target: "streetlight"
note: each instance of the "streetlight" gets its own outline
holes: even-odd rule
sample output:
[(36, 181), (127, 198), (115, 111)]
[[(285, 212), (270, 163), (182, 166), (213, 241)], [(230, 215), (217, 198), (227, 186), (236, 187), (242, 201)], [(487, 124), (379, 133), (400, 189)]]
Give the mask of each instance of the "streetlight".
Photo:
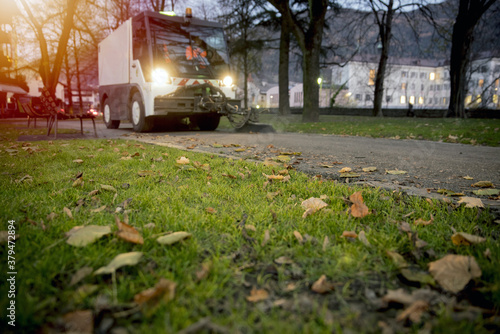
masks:
[(318, 85), (320, 86), (319, 91), (319, 98), (320, 102), (319, 100), (320, 103), (319, 103), (321, 107), (321, 99), (322, 85), (322, 81), (323, 83), (322, 77), (318, 77), (317, 80)]

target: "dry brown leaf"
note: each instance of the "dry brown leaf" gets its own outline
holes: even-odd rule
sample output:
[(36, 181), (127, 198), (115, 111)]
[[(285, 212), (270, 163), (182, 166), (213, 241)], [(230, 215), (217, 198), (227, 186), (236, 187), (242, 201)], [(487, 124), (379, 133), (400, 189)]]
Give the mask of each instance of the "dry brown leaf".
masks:
[(144, 242), (143, 238), (137, 230), (133, 227), (129, 225), (124, 222), (121, 222), (118, 217), (115, 216), (115, 220), (118, 228), (117, 235), (120, 239), (125, 240), (125, 241), (137, 244), (143, 244)]
[(180, 165), (189, 164), (190, 162), (191, 161), (187, 158), (183, 156), (181, 157), (180, 158), (176, 160), (176, 163)]
[(364, 204), (361, 190), (357, 192), (353, 193), (349, 198), (353, 204), (350, 209), (351, 213), (352, 216), (358, 218), (363, 218), (364, 217), (370, 213), (368, 207)]
[(264, 173), (262, 173), (264, 177), (265, 176), (268, 180), (283, 180), (284, 178), (284, 176), (282, 175), (268, 175)]
[(76, 159), (72, 161), (75, 163), (76, 163), (80, 164), (84, 162), (82, 159)]
[(415, 220), (414, 224), (418, 226), (418, 225), (422, 225), (425, 226), (429, 225), (433, 223), (434, 218), (431, 213), (431, 219), (428, 221), (426, 221), (421, 218), (420, 218), (416, 220)]
[(72, 213), (70, 209), (66, 207), (64, 207), (63, 210), (70, 219), (73, 219), (73, 217)]
[(208, 207), (204, 210), (208, 213), (213, 214), (217, 213), (217, 209), (216, 211), (215, 209), (211, 207)]
[(154, 309), (162, 301), (167, 302), (172, 300), (175, 296), (176, 283), (167, 279), (161, 278), (159, 282), (152, 288), (147, 289), (139, 293), (134, 296), (134, 302), (144, 308), (150, 309)]
[(64, 326), (65, 332), (72, 333), (86, 334), (90, 334), (94, 333), (94, 321), (93, 314), (91, 310), (80, 310), (65, 314), (62, 319)]
[(245, 224), (244, 226), (245, 230), (250, 231), (256, 232), (256, 227), (253, 225), (249, 224)]
[(247, 301), (255, 303), (261, 301), (265, 300), (269, 298), (269, 294), (266, 290), (262, 289), (256, 289), (254, 286), (249, 294), (251, 295), (246, 297)]
[(414, 323), (419, 323), (423, 314), (428, 309), (429, 305), (426, 301), (420, 300), (416, 300), (406, 309), (400, 314), (397, 316), (396, 320), (399, 321), (404, 321), (409, 320)]
[(400, 269), (408, 267), (408, 263), (406, 261), (403, 257), (403, 256), (396, 252), (390, 251), (386, 251), (386, 253), (392, 260), (398, 269)]
[(196, 273), (196, 281), (198, 282), (206, 278), (208, 275), (212, 267), (212, 262), (210, 261), (206, 261), (201, 264), (200, 268)]
[(451, 237), (453, 244), (458, 245), (469, 245), (481, 243), (486, 241), (486, 238), (469, 234), (464, 232), (458, 232), (454, 234)]
[(472, 197), (461, 197), (457, 204), (461, 204), (464, 203), (467, 205), (464, 207), (469, 208), (479, 207), (484, 208), (484, 204), (482, 203), (481, 199)]
[(262, 242), (261, 245), (262, 247), (266, 245), (270, 239), (270, 231), (268, 230), (267, 229), (264, 233), (264, 237)]
[(301, 205), (306, 211), (304, 213), (302, 217), (305, 218), (310, 215), (327, 206), (328, 204), (318, 198), (316, 198), (312, 197), (302, 202)]
[(330, 282), (327, 281), (326, 275), (322, 275), (317, 281), (315, 281), (311, 287), (311, 290), (317, 293), (324, 294), (333, 290), (334, 289), (334, 285)]
[(340, 171), (339, 169), (339, 173), (347, 173), (352, 171), (352, 168), (348, 167), (346, 167), (342, 168)]
[(358, 235), (358, 240), (360, 240), (365, 246), (370, 247), (371, 245), (369, 241), (367, 239), (364, 231), (360, 231), (360, 233)]
[(325, 252), (330, 242), (328, 236), (325, 236), (322, 247), (323, 252), (324, 250)]
[(301, 234), (299, 233), (301, 232), (295, 231), (293, 233), (295, 237), (298, 241), (298, 242), (302, 244), (303, 242), (304, 244), (304, 240)]
[(493, 187), (493, 183), (490, 181), (479, 181), (471, 185), (473, 187), (485, 188), (489, 188)]
[(449, 254), (438, 260), (428, 264), (430, 273), (433, 277), (444, 289), (454, 293), (461, 292), (471, 279), (480, 277), (482, 274), (481, 270), (474, 257), (470, 256), (457, 255)]
[(411, 305), (415, 300), (415, 298), (411, 295), (407, 293), (404, 289), (400, 288), (401, 289), (393, 290), (388, 290), (385, 296), (382, 297), (382, 300), (388, 303), (392, 302), (401, 304), (406, 305)]
[(356, 232), (352, 231), (343, 231), (342, 235), (340, 236), (343, 238), (349, 237), (350, 238), (357, 238), (358, 236)]

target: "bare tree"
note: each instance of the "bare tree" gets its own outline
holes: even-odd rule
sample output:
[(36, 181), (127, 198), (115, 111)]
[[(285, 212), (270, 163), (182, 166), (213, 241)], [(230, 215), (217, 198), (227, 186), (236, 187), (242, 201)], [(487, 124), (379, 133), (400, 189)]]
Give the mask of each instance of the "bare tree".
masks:
[(459, 6), (457, 15), (453, 26), (452, 41), (450, 59), (450, 101), (447, 113), (445, 116), (452, 115), (461, 117), (465, 117), (465, 109), (464, 105), (466, 90), (466, 81), (467, 71), (470, 65), (471, 49), (474, 36), (474, 29), (482, 16), (497, 0), (459, 0)]
[(59, 33), (59, 36), (57, 44), (57, 51), (54, 60), (51, 61), (47, 40), (44, 30), (44, 25), (50, 23), (50, 20), (42, 20), (34, 16), (31, 5), (25, 0), (20, 0), (23, 8), (27, 15), (27, 19), (29, 23), (34, 30), (38, 40), (41, 54), (40, 75), (45, 87), (54, 95), (61, 71), (61, 70), (69, 38), (74, 25), (74, 17), (79, 0), (67, 0), (62, 12), (56, 14), (63, 17), (63, 22), (62, 29)]
[[(319, 86), (316, 79), (320, 76), (320, 57), (326, 13), (330, 3), (328, 0), (309, 0), (306, 5), (304, 2), (297, 5), (306, 11), (299, 10), (293, 11), (289, 0), (268, 0), (280, 13), (295, 37), (303, 55), (303, 76), (304, 98), (304, 106), (302, 120), (305, 122), (317, 122), (319, 119)], [(304, 17), (304, 13), (308, 14)]]

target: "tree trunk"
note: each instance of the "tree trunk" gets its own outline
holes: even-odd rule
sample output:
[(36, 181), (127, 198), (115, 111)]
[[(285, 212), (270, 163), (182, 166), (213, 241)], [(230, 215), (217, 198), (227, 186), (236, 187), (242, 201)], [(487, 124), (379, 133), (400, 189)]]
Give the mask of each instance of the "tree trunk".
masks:
[(244, 79), (244, 108), (247, 109), (248, 109), (248, 79), (249, 75), (248, 66), (248, 58), (246, 52), (243, 57)]
[(302, 122), (319, 122), (319, 86), (317, 80), (320, 75), (320, 69), (319, 65), (320, 55), (320, 45), (313, 45), (310, 49), (304, 50), (303, 55), (303, 113)]
[(290, 38), (290, 33), (286, 21), (282, 19), (281, 22), (280, 53), (279, 54), (279, 113), (282, 115), (286, 115), (290, 114), (289, 84), (289, 60)]
[(72, 115), (74, 114), (73, 110), (72, 91), (72, 87), (71, 80), (72, 77), (70, 73), (70, 68), (69, 64), (68, 53), (66, 53), (65, 56), (66, 77), (66, 82), (67, 96), (68, 102), (69, 114)]

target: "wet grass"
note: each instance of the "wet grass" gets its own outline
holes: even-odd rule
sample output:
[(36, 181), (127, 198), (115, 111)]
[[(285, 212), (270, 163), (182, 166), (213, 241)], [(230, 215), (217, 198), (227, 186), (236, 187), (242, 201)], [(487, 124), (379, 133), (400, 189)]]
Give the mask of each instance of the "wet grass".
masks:
[[(123, 140), (90, 140), (14, 142), (15, 130), (8, 134), (3, 131), (0, 143), (0, 230), (7, 231), (9, 220), (13, 220), (17, 237), (15, 242), (16, 298), (16, 330), (34, 332), (42, 327), (59, 329), (70, 326), (63, 316), (79, 310), (91, 310), (96, 332), (109, 330), (109, 326), (130, 333), (169, 333), (181, 330), (206, 317), (210, 317), (210, 324), (232, 333), (306, 332), (311, 333), (350, 330), (358, 333), (382, 331), (385, 324), (398, 332), (414, 332), (423, 328), (465, 333), (481, 332), (498, 325), (488, 312), (484, 314), (469, 306), (480, 303), (481, 308), (499, 309), (500, 303), (500, 249), (498, 225), (489, 211), (411, 197), (402, 194), (327, 181), (286, 169), (285, 165), (270, 166)], [(482, 270), (482, 276), (471, 282), (465, 291), (458, 293), (461, 303), (453, 302), (454, 294), (443, 291), (439, 285), (408, 283), (401, 279), (398, 267), (385, 253), (389, 250), (401, 254), (409, 264), (426, 274), (430, 262), (450, 253), (473, 256)], [(419, 321), (396, 321), (401, 310), (377, 304), (388, 290), (402, 288), (409, 293), (422, 288), (439, 294)], [(109, 263), (116, 255), (134, 251), (144, 252), (140, 264), (118, 268), (115, 283), (111, 275), (88, 275), (75, 285), (69, 285), (76, 272), (85, 267), (95, 270)], [(134, 304), (134, 295), (154, 286), (162, 277), (177, 284), (173, 300), (159, 302), (153, 311), (147, 312)], [(85, 247), (75, 247), (66, 243), (65, 233), (74, 227), (85, 225), (111, 226), (112, 233)], [(116, 237), (115, 216), (128, 221), (144, 236), (144, 245), (130, 243)], [(349, 214), (349, 196), (360, 190), (371, 213), (362, 219)], [(449, 240), (454, 230), (486, 237), (486, 242), (472, 246), (456, 246)], [(169, 246), (159, 245), (157, 235), (184, 230), (192, 234), (191, 238)], [(305, 218), (301, 202), (311, 197), (322, 198), (329, 206)], [(324, 294), (313, 292), (310, 287), (323, 275), (335, 286), (331, 292)], [(401, 228), (403, 220), (429, 245), (421, 247)], [(341, 237), (344, 231), (365, 232), (370, 247), (357, 239)], [(253, 288), (270, 294), (259, 303), (247, 299)], [(290, 175), (290, 180), (269, 182), (263, 174), (279, 174)], [(6, 273), (8, 244), (1, 243), (2, 271)], [(7, 308), (7, 285), (2, 283), (0, 308)], [(416, 226), (414, 220), (432, 218), (432, 225)], [(186, 166), (175, 163), (182, 155), (191, 161)], [(204, 264), (210, 268), (205, 277), (197, 278)], [(465, 315), (453, 309), (460, 306), (469, 312)], [(294, 234), (295, 230), (304, 237), (301, 243)], [(74, 183), (80, 172), (83, 185)], [(113, 186), (117, 192), (107, 190), (102, 185)], [(64, 207), (71, 211), (73, 218), (66, 215)]]
[[(263, 114), (259, 118), (259, 122), (271, 124), (278, 131), (288, 132), (309, 133), (372, 137), (377, 138), (391, 138), (441, 141), (477, 145), (500, 146), (500, 119), (493, 119), (417, 118), (402, 118), (386, 117), (382, 118), (358, 116), (320, 116), (320, 123), (302, 123), (300, 115), (282, 116)], [(230, 127), (229, 122), (223, 118), (221, 122), (221, 127)]]

